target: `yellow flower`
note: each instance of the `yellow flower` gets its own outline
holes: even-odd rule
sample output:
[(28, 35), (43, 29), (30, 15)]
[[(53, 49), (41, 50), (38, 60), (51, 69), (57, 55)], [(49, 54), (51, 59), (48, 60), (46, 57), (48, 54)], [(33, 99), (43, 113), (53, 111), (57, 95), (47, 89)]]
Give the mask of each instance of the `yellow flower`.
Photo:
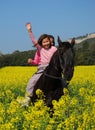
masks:
[(52, 127), (52, 125), (47, 125), (46, 130), (53, 130)]
[(73, 97), (70, 103), (70, 106), (74, 106), (78, 104), (78, 99), (75, 97)]
[(84, 96), (86, 94), (85, 91), (86, 93), (85, 87), (84, 89), (83, 87), (79, 89), (79, 94), (80, 96)]
[(44, 98), (44, 93), (41, 91), (43, 90), (37, 89), (36, 92), (37, 97), (41, 99)]
[(0, 118), (0, 124), (4, 123), (3, 122), (3, 118), (1, 116)]
[(65, 88), (63, 89), (64, 95), (69, 95), (69, 93), (68, 89)]

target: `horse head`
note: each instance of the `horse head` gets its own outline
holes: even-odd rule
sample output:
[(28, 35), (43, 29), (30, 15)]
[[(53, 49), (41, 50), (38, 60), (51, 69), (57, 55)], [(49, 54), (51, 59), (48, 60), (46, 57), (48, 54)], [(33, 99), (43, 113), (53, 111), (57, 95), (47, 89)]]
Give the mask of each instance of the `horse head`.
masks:
[(75, 43), (75, 39), (73, 38), (71, 42), (71, 43), (67, 41), (66, 42), (62, 42), (59, 36), (58, 35), (58, 40), (59, 48), (58, 46), (59, 58), (60, 64), (62, 72), (64, 76), (64, 78), (66, 81), (70, 81), (73, 76), (74, 68), (74, 57), (75, 55), (73, 47)]

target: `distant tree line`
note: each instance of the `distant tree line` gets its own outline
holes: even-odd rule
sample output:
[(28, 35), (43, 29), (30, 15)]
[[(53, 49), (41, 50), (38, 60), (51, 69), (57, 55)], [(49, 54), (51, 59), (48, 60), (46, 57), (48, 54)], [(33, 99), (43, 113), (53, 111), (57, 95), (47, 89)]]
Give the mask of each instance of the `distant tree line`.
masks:
[(84, 41), (83, 43), (82, 41), (82, 46), (80, 47), (76, 47), (75, 52), (76, 56), (75, 57), (75, 64), (78, 65), (95, 65), (95, 43), (91, 43), (91, 45), (88, 41)]
[(33, 59), (34, 58), (35, 50), (30, 50), (32, 51), (28, 50), (30, 51), (26, 51), (20, 52), (21, 51), (16, 51), (11, 54), (4, 54), (6, 55), (0, 54), (0, 68), (6, 66), (29, 66), (29, 64), (27, 62), (28, 58), (32, 58)]
[[(11, 54), (5, 54), (5, 55), (1, 53), (0, 54), (0, 68), (6, 66), (30, 66), (27, 62), (28, 58), (32, 58), (33, 60), (35, 53), (36, 50), (28, 50), (30, 51), (26, 51), (20, 52), (21, 51), (16, 51)], [(86, 41), (81, 44), (76, 45), (75, 48), (75, 65), (95, 65), (95, 43), (88, 44), (90, 43), (87, 41)]]

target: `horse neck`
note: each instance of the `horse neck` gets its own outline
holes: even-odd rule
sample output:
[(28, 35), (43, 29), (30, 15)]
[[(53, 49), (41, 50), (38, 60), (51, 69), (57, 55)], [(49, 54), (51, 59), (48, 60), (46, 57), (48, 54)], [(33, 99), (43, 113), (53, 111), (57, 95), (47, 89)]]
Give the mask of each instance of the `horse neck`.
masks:
[(46, 71), (47, 71), (48, 74), (59, 77), (61, 76), (61, 69), (59, 61), (60, 63), (59, 59), (58, 52), (59, 51), (55, 52), (50, 61), (49, 66), (48, 66)]

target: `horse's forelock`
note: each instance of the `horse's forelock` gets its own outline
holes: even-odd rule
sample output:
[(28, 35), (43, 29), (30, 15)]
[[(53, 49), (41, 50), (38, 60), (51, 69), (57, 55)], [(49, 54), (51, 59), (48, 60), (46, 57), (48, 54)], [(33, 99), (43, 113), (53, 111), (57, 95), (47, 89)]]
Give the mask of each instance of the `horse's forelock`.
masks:
[(67, 42), (63, 42), (63, 44), (67, 49), (72, 47), (71, 43)]

